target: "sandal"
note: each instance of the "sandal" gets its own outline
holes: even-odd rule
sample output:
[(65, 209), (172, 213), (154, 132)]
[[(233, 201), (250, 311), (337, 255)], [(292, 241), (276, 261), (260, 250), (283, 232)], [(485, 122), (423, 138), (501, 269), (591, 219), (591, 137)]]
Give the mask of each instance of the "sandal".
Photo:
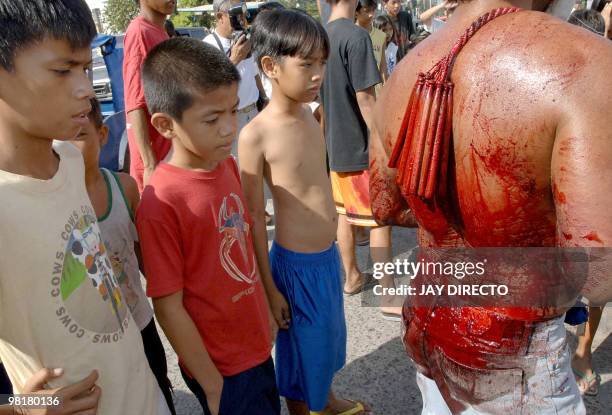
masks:
[[(601, 383), (601, 377), (597, 372), (593, 370), (591, 375), (587, 376), (582, 372), (572, 368), (572, 370), (577, 379), (578, 387), (581, 395), (592, 396), (597, 396), (600, 383)], [(586, 388), (581, 387), (586, 384)]]
[(364, 279), (363, 283), (358, 286), (354, 289), (350, 291), (343, 289), (344, 294), (347, 296), (353, 296), (358, 294), (364, 291), (374, 280), (372, 274), (362, 274), (364, 275)]
[[(366, 408), (365, 404), (359, 401), (355, 401), (348, 399), (344, 399), (347, 401), (355, 404), (356, 405), (352, 408), (342, 412), (337, 412), (332, 415), (362, 415), (369, 414), (372, 412)], [(327, 413), (324, 411), (318, 412), (310, 411), (310, 415), (323, 415)]]

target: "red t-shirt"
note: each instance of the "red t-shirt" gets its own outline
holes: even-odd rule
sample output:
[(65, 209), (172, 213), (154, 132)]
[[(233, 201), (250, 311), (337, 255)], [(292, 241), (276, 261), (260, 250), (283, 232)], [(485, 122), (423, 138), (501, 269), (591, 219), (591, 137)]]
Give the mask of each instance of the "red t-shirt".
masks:
[(165, 296), (183, 290), (183, 305), (196, 325), (211, 358), (222, 375), (231, 376), (260, 364), (269, 358), (271, 350), (267, 300), (260, 278), (251, 236), (251, 220), (244, 202), (236, 162), (230, 157), (211, 172), (187, 170), (164, 163), (159, 164), (143, 194), (137, 214), (137, 224), (147, 280), (147, 294), (153, 298)]
[[(152, 149), (158, 161), (162, 160), (167, 154), (171, 146), (171, 142), (160, 135), (150, 122), (150, 116), (146, 105), (141, 74), (143, 63), (149, 51), (157, 45), (168, 38), (167, 33), (162, 29), (145, 20), (143, 16), (138, 16), (128, 26), (124, 40), (124, 54), (123, 69), (125, 110), (126, 114), (136, 109), (145, 109), (149, 122), (149, 133)], [(130, 153), (130, 174), (136, 179), (140, 191), (142, 192), (142, 178), (144, 167), (133, 133), (128, 120), (128, 138)]]

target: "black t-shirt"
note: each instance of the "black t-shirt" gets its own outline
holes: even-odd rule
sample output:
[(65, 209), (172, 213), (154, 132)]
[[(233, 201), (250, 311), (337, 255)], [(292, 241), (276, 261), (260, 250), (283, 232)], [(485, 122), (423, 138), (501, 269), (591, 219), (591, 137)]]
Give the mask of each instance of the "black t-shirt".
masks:
[(330, 53), (327, 63), (326, 71), (320, 95), (324, 110), (325, 120), (325, 135), (329, 159), (330, 169), (337, 172), (348, 172), (365, 170), (368, 166), (368, 130), (359, 108), (356, 97), (356, 92), (364, 90), (381, 82), (380, 74), (376, 62), (370, 37), (367, 31), (357, 26), (349, 19), (342, 18), (330, 22), (326, 27), (330, 42)]

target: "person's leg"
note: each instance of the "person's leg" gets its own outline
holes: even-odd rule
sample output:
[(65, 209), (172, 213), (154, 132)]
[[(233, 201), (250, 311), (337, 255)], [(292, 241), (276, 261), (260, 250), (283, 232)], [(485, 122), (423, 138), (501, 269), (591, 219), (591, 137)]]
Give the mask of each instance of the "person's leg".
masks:
[(344, 292), (349, 293), (360, 292), (364, 282), (364, 277), (359, 270), (357, 264), (357, 260), (355, 250), (355, 231), (353, 226), (348, 221), (346, 215), (339, 214), (338, 219), (337, 238), (338, 246), (345, 274)]
[[(392, 253), (391, 238), (391, 226), (385, 226), (383, 227), (375, 227), (370, 230), (370, 255), (374, 263), (384, 263), (391, 262), (393, 257)], [(397, 296), (388, 295), (381, 298), (381, 312), (387, 315), (401, 316), (403, 299)], [(394, 275), (385, 274), (378, 282), (383, 288), (391, 288), (395, 287), (394, 279)]]
[(576, 378), (581, 394), (587, 393), (594, 394), (597, 392), (597, 373), (593, 370), (592, 363), (592, 344), (601, 319), (603, 311), (603, 307), (589, 307), (589, 313), (588, 320), (585, 324), (585, 331), (583, 335), (578, 337), (578, 344), (572, 362), (572, 368), (575, 372)]
[(298, 401), (287, 399), (286, 400), (287, 407), (290, 415), (310, 415), (310, 412), (307, 405), (304, 401)]
[(176, 415), (176, 411), (173, 403), (172, 394), (172, 386), (170, 381), (167, 376), (167, 363), (164, 348), (156, 328), (154, 319), (151, 319), (150, 323), (142, 330), (141, 334), (143, 342), (145, 353), (150, 367), (166, 400), (171, 413)]

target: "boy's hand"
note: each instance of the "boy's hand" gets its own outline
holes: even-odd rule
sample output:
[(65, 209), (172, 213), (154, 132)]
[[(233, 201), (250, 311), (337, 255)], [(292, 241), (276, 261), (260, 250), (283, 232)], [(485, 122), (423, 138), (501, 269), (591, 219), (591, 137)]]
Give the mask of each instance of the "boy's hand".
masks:
[(208, 379), (206, 387), (201, 387), (204, 389), (209, 409), (212, 415), (218, 415), (219, 413), (222, 394), (224, 382), (222, 375), (216, 370), (216, 375)]
[(274, 345), (276, 337), (278, 333), (279, 328), (275, 318), (274, 317), (271, 310), (269, 310), (269, 322), (271, 337), (271, 341), (272, 345)]
[(62, 369), (52, 369), (44, 368), (35, 373), (26, 383), (23, 390), (22, 394), (32, 394), (53, 396), (59, 398), (60, 405), (34, 409), (19, 407), (15, 408), (15, 413), (22, 415), (56, 415), (81, 414), (96, 414), (101, 392), (101, 388), (94, 384), (98, 378), (98, 374), (95, 370), (90, 373), (90, 375), (78, 382), (58, 389), (45, 389), (45, 384), (50, 380), (60, 376), (64, 373)]
[(286, 300), (282, 294), (277, 290), (273, 291), (269, 298), (270, 306), (272, 313), (277, 324), (280, 329), (288, 329), (290, 324), (290, 312), (288, 304)]

